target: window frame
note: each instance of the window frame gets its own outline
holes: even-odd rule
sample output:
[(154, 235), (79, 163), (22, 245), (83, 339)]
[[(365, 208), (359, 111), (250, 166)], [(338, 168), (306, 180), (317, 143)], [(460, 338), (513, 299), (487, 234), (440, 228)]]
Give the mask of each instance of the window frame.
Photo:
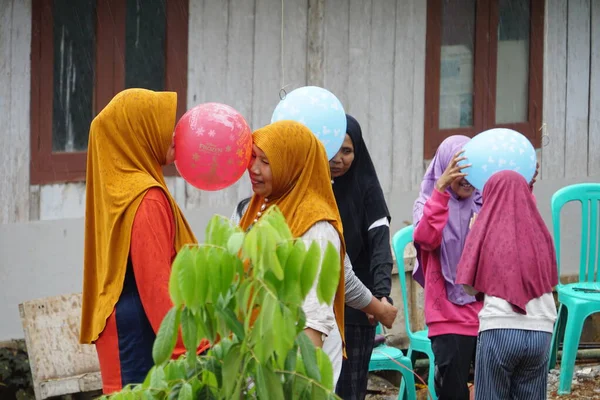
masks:
[(474, 61), (473, 70), (473, 126), (448, 129), (439, 129), (440, 74), (441, 62), (442, 0), (427, 0), (427, 10), (425, 103), (424, 138), (424, 159), (431, 159), (438, 147), (444, 139), (452, 135), (465, 135), (471, 137), (485, 130), (498, 127), (513, 129), (522, 133), (531, 141), (535, 148), (540, 148), (541, 136), (543, 90), (544, 0), (530, 0), (528, 116), (527, 122), (500, 124), (495, 123), (498, 32), (499, 0), (476, 0)]
[[(54, 58), (52, 0), (32, 0), (30, 131), (30, 183), (36, 185), (85, 181), (86, 171), (87, 151), (73, 152), (52, 152), (53, 86), (53, 72)], [(93, 102), (93, 116), (97, 115), (116, 94), (124, 89), (125, 81), (125, 18), (126, 4), (125, 0), (96, 0), (96, 29), (95, 68)], [(177, 119), (185, 112), (187, 100), (188, 36), (189, 0), (167, 0), (166, 6), (165, 75), (165, 90), (178, 92)], [(172, 175), (177, 172), (173, 166), (165, 168), (165, 174)]]

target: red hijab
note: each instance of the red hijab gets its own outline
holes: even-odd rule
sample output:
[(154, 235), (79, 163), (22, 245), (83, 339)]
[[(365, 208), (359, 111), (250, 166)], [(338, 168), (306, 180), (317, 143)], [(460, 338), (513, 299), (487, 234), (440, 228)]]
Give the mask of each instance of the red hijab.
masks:
[(531, 300), (551, 292), (558, 283), (556, 260), (552, 238), (537, 208), (528, 184), (521, 175), (513, 171), (504, 171), (493, 174), (484, 187), (482, 208), (467, 238), (457, 270), (456, 283), (469, 285), (479, 292), (504, 299), (511, 304), (516, 312), (526, 314), (526, 304)]

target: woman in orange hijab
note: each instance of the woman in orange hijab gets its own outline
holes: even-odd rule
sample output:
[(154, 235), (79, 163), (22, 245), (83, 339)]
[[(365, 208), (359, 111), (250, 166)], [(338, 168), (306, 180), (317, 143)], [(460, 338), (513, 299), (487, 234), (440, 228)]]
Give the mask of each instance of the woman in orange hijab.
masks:
[[(252, 159), (248, 169), (254, 194), (239, 225), (245, 230), (258, 220), (267, 207), (277, 205), (285, 217), (294, 237), (300, 237), (308, 243), (316, 240), (323, 252), (329, 241), (340, 251), (340, 262), (343, 263), (345, 251), (340, 217), (331, 186), (328, 162), (324, 147), (308, 128), (298, 122), (288, 121), (280, 121), (264, 127), (254, 132)], [(320, 304), (313, 286), (302, 306), (306, 316), (305, 332), (316, 346), (323, 347), (334, 365), (341, 365), (344, 321), (344, 267), (341, 263), (340, 278), (333, 305)], [(339, 371), (336, 372), (334, 381), (339, 377)], [(328, 264), (321, 267), (328, 268)]]
[[(172, 306), (168, 291), (168, 283), (172, 262), (177, 252), (184, 244), (197, 242), (195, 237), (167, 188), (161, 167), (174, 161), (174, 150), (172, 139), (176, 116), (177, 94), (172, 92), (157, 92), (141, 89), (128, 89), (116, 95), (91, 123), (87, 157), (85, 239), (83, 296), (80, 343), (95, 343), (99, 358), (104, 393), (111, 393), (130, 383), (141, 383), (153, 364), (152, 346), (161, 321)], [(181, 355), (186, 350), (179, 340), (174, 355)], [(200, 351), (209, 346), (203, 342)]]

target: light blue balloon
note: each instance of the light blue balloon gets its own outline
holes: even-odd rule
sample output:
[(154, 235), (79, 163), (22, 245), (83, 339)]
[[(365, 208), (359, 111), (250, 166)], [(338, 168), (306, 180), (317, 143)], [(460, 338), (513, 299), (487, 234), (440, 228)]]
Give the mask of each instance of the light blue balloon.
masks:
[(521, 174), (527, 182), (531, 181), (535, 172), (537, 159), (535, 150), (528, 139), (517, 131), (505, 128), (494, 128), (478, 134), (465, 145), (463, 156), (467, 157), (467, 160), (460, 162), (459, 165), (472, 164), (472, 166), (461, 170), (469, 175), (465, 178), (477, 189), (482, 191), (486, 182), (494, 173), (505, 170), (512, 170)]
[(271, 123), (282, 120), (293, 120), (301, 123), (307, 126), (324, 145), (328, 159), (332, 159), (340, 149), (345, 138), (347, 121), (344, 109), (337, 97), (327, 90), (316, 86), (306, 86), (294, 90), (288, 94), (284, 99), (279, 102), (272, 115)]

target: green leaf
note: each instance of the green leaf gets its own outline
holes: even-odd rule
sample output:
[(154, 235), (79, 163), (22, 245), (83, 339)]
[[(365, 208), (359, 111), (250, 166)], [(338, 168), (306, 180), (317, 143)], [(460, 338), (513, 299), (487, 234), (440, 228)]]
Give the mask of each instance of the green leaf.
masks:
[(221, 267), (220, 269), (222, 254), (222, 250), (215, 248), (211, 248), (208, 252), (208, 260), (207, 264), (208, 270), (208, 280), (210, 285), (211, 297), (212, 302), (216, 303), (220, 294), (222, 293), (222, 284)]
[(334, 390), (333, 384), (334, 374), (333, 367), (328, 355), (320, 348), (316, 348), (316, 360), (319, 370), (321, 374), (321, 384), (325, 387), (330, 390)]
[(220, 286), (223, 296), (230, 289), (234, 282), (235, 274), (235, 267), (234, 260), (236, 257), (231, 255), (227, 253), (221, 252), (220, 270), (221, 276), (221, 281)]
[(317, 385), (312, 384), (311, 400), (329, 400), (330, 398), (330, 391), (323, 388)]
[(185, 347), (187, 351), (187, 356), (191, 365), (195, 365), (195, 356), (197, 348), (199, 343), (198, 338), (196, 321), (191, 311), (186, 307), (182, 310), (181, 320), (182, 338)]
[(225, 321), (226, 325), (234, 334), (241, 342), (244, 339), (245, 335), (243, 326), (237, 318), (232, 310), (228, 308), (223, 309), (215, 309), (221, 318)]
[(178, 277), (180, 292), (184, 304), (193, 305), (195, 300), (196, 270), (195, 265), (195, 254), (199, 252), (197, 248), (193, 249), (187, 246), (182, 249), (183, 253), (179, 259)]
[(302, 300), (306, 297), (313, 285), (318, 271), (321, 255), (321, 251), (319, 246), (316, 241), (313, 241), (310, 246), (305, 256), (301, 271), (301, 290)]
[(303, 240), (298, 239), (293, 245), (289, 256), (285, 265), (284, 286), (282, 292), (283, 300), (286, 302), (290, 302), (296, 304), (300, 304), (302, 301), (300, 286), (300, 276), (306, 253), (305, 246)]
[(212, 388), (217, 388), (218, 386), (216, 375), (211, 371), (209, 370), (205, 370), (201, 372), (202, 382)]
[(293, 248), (289, 241), (284, 241), (279, 243), (278, 242), (276, 249), (276, 255), (279, 261), (282, 266), (286, 265), (288, 258), (290, 255)]
[(228, 240), (227, 244), (227, 248), (230, 254), (237, 256), (243, 244), (245, 235), (243, 232), (236, 232), (232, 233)]
[(269, 368), (260, 364), (257, 364), (256, 369), (256, 383), (258, 399), (283, 399), (284, 397), (282, 383), (278, 375)]
[(322, 262), (317, 287), (317, 296), (320, 302), (324, 303), (331, 304), (337, 289), (340, 278), (340, 272), (341, 266), (339, 253), (333, 245), (328, 241)]
[[(223, 382), (225, 394), (225, 398), (231, 399), (232, 398), (239, 398), (239, 393), (243, 385), (237, 385), (239, 379), (243, 379), (246, 377), (240, 377), (240, 370), (242, 365), (243, 355), (240, 350), (241, 346), (239, 345), (233, 345), (223, 363), (223, 374), (224, 378)], [(237, 391), (235, 394), (234, 391), (237, 387)]]
[(306, 368), (306, 372), (308, 377), (315, 380), (320, 383), (321, 379), (321, 375), (317, 364), (316, 357), (315, 346), (307, 335), (303, 331), (297, 336), (296, 341), (300, 349), (301, 354), (304, 367)]
[(272, 330), (271, 321), (272, 316), (279, 302), (270, 295), (271, 294), (266, 294), (263, 299), (263, 301), (257, 322), (256, 327), (254, 327), (258, 329), (259, 335), (264, 335), (266, 331)]
[(304, 366), (303, 359), (299, 357), (296, 364), (296, 372), (298, 376), (296, 376), (293, 382), (293, 394), (295, 399), (301, 399), (310, 398), (311, 392), (312, 387), (309, 380), (306, 377), (306, 370)]
[(207, 304), (204, 309), (202, 315), (203, 326), (206, 338), (212, 343), (214, 343), (216, 338), (215, 321), (216, 321), (214, 313), (214, 306), (211, 304)]
[(258, 234), (256, 229), (252, 228), (245, 236), (242, 248), (243, 257), (251, 259), (252, 264), (256, 264), (258, 261)]
[(163, 389), (167, 387), (167, 383), (165, 378), (165, 374), (162, 366), (157, 366), (153, 370), (151, 374), (150, 381), (150, 387), (154, 389)]
[(188, 382), (184, 382), (179, 392), (178, 400), (193, 400), (192, 387)]
[[(256, 342), (254, 346), (254, 352), (258, 362), (262, 364), (266, 364), (268, 359), (271, 357), (274, 351), (274, 331), (271, 329), (265, 332)], [(253, 331), (254, 333), (258, 331)]]
[(214, 215), (209, 222), (206, 229), (205, 236), (205, 242), (216, 246), (225, 247), (227, 243), (230, 234), (233, 228), (229, 222), (229, 220), (222, 216), (218, 215)]
[[(284, 317), (280, 307), (276, 307), (272, 315), (272, 329), (278, 333), (274, 335), (274, 350), (279, 368), (284, 369), (286, 358), (290, 349), (294, 346), (294, 340), (295, 336), (294, 327), (294, 321)], [(290, 323), (292, 327), (292, 332), (289, 331)]]
[(292, 239), (292, 235), (290, 230), (284, 217), (281, 211), (277, 206), (273, 206), (267, 211), (267, 215), (265, 215), (271, 226), (276, 229), (282, 241)]
[(196, 304), (199, 306), (205, 304), (207, 298), (208, 298), (210, 289), (209, 286), (209, 277), (208, 258), (208, 254), (209, 248), (205, 246), (200, 246), (195, 256), (196, 278)]
[(181, 293), (180, 287), (180, 283), (179, 279), (180, 272), (187, 260), (191, 256), (191, 252), (189, 246), (183, 246), (180, 250), (174, 260), (172, 266), (169, 282), (169, 293), (172, 300), (175, 306), (183, 305), (183, 297)]
[(169, 381), (173, 381), (186, 379), (187, 373), (184, 363), (180, 359), (169, 362), (165, 365), (164, 370), (165, 375), (165, 379)]
[(177, 306), (175, 306), (169, 310), (162, 322), (155, 340), (152, 353), (155, 364), (160, 365), (167, 361), (172, 355), (177, 340), (181, 309)]

